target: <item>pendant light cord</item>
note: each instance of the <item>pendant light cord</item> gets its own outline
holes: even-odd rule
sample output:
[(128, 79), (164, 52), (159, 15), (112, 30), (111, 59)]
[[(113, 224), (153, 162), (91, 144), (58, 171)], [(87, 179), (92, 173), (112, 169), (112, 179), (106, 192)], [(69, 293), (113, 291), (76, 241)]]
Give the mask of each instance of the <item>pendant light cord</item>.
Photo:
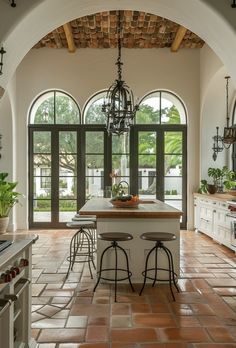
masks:
[(117, 33), (118, 35), (118, 45), (117, 43), (118, 49), (118, 56), (116, 64), (118, 68), (118, 80), (121, 81), (122, 79), (122, 67), (123, 63), (121, 61), (121, 15), (119, 10), (118, 19)]
[(228, 89), (230, 76), (227, 76), (225, 77), (226, 81), (226, 116), (227, 124), (227, 128), (229, 128), (229, 118), (230, 120), (229, 113), (228, 98)]

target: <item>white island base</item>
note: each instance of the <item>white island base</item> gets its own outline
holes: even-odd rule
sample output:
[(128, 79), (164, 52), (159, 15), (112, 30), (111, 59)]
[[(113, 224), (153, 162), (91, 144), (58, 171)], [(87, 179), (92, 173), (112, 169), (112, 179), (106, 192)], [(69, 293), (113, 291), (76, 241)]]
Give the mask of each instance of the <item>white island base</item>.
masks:
[[(145, 262), (146, 256), (149, 251), (156, 243), (140, 239), (141, 234), (145, 232), (168, 232), (176, 235), (176, 241), (164, 242), (165, 246), (171, 250), (173, 258), (175, 273), (179, 276), (180, 266), (179, 268), (180, 258), (179, 254), (180, 232), (180, 217), (182, 213), (176, 209), (160, 201), (156, 201), (151, 204), (140, 204), (138, 208), (115, 208), (111, 206), (110, 201), (106, 199), (98, 198), (87, 202), (84, 207), (80, 210), (80, 214), (91, 214), (97, 216), (97, 234), (108, 232), (125, 232), (130, 233), (133, 237), (132, 241), (119, 242), (119, 245), (123, 247), (127, 252), (129, 260), (130, 271), (132, 272), (132, 283), (142, 283), (143, 279), (142, 272), (145, 267)], [(104, 256), (103, 268), (114, 268), (114, 252), (111, 248)], [(103, 250), (112, 243), (97, 239), (97, 269), (99, 269), (100, 263), (100, 258)], [(162, 250), (158, 250), (158, 267), (168, 269), (168, 260), (166, 255)], [(125, 258), (120, 254), (118, 268), (125, 268)], [(159, 272), (159, 278), (168, 280), (169, 273), (165, 272)], [(149, 268), (154, 267), (154, 256), (150, 260)], [(121, 271), (120, 276), (121, 278), (126, 275)], [(110, 274), (111, 278), (115, 276)]]

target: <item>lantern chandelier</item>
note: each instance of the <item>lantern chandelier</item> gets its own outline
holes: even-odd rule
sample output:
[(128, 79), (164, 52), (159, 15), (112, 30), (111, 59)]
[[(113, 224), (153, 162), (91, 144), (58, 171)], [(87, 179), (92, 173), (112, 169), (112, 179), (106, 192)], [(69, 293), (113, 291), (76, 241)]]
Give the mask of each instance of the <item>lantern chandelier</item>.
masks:
[(130, 127), (133, 125), (136, 112), (138, 109), (138, 105), (134, 105), (134, 99), (132, 91), (122, 78), (122, 67), (123, 63), (121, 61), (121, 15), (119, 10), (117, 31), (118, 41), (118, 56), (116, 64), (117, 68), (118, 77), (109, 89), (108, 89), (106, 97), (102, 106), (102, 112), (106, 113), (107, 123), (106, 127), (109, 134), (113, 134), (120, 135), (126, 133), (130, 131)]
[(219, 127), (216, 127), (216, 134), (213, 138), (214, 141), (212, 149), (213, 151), (213, 160), (215, 161), (218, 153), (223, 151), (224, 148), (228, 149), (236, 140), (236, 128), (230, 127), (229, 124), (230, 117), (229, 116), (228, 95), (228, 89), (230, 76), (225, 76), (226, 82), (226, 127), (224, 127), (224, 131), (223, 136), (219, 136)]

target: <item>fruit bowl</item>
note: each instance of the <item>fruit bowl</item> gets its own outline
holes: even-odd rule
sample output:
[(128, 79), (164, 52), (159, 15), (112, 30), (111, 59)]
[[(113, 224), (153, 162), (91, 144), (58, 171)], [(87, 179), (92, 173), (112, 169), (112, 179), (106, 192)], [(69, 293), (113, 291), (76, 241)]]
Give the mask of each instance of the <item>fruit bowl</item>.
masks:
[(111, 199), (110, 202), (114, 207), (123, 208), (138, 207), (138, 206), (140, 202), (138, 198), (133, 199), (129, 199), (125, 200), (123, 197), (123, 199), (115, 198), (116, 199)]

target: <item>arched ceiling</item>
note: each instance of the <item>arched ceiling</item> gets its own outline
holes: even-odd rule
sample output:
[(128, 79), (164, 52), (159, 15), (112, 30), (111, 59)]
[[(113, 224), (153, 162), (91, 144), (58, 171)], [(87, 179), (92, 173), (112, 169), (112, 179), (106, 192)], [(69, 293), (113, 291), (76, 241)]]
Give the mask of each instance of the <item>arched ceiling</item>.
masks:
[[(113, 48), (117, 46), (117, 30), (119, 14), (121, 22), (121, 42), (123, 47), (128, 48), (159, 48), (170, 47), (172, 51), (176, 51), (180, 48), (201, 48), (205, 42), (195, 34), (189, 30), (172, 21), (157, 15), (151, 14), (146, 12), (127, 10), (120, 11), (105, 11), (75, 19), (57, 28), (42, 38), (34, 47), (37, 48), (45, 47), (54, 48), (67, 48), (74, 51), (78, 48)], [(174, 47), (176, 43), (178, 37), (178, 46)]]
[(213, 0), (121, 0), (53, 0), (33, 0), (29, 2), (28, 0), (16, 0), (17, 4), (16, 8), (11, 8), (8, 1), (4, 0), (0, 0), (0, 33), (1, 43), (7, 52), (4, 57), (4, 73), (0, 78), (0, 86), (6, 88), (20, 62), (30, 49), (43, 37), (56, 28), (77, 18), (83, 17), (92, 14), (106, 11), (128, 9), (151, 13), (161, 17), (167, 18), (194, 32), (202, 38), (220, 58), (227, 68), (229, 73), (236, 83), (236, 67), (235, 63), (236, 51), (236, 34), (235, 9), (232, 9), (230, 1), (226, 0), (219, 1)]

